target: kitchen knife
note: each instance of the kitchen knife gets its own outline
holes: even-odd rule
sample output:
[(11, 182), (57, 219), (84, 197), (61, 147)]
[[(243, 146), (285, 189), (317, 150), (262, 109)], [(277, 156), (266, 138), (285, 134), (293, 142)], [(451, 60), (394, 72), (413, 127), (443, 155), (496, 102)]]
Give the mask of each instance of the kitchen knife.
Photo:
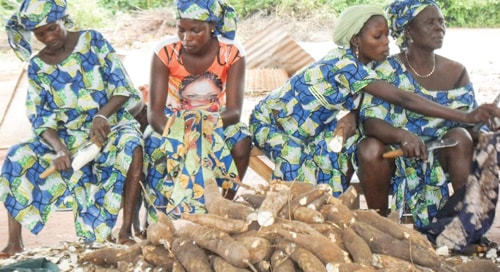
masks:
[[(448, 139), (442, 139), (429, 142), (426, 144), (427, 148), (427, 151), (430, 151), (436, 149), (455, 146), (459, 142), (455, 139), (446, 138)], [(403, 150), (401, 149), (398, 149), (386, 152), (383, 154), (383, 158), (393, 158), (404, 155), (403, 154)]]

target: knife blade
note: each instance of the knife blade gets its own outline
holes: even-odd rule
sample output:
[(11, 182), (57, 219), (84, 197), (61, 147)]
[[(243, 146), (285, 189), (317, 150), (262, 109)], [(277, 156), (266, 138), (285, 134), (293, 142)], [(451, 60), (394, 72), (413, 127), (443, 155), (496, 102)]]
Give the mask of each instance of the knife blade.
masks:
[[(427, 150), (428, 151), (434, 150), (436, 149), (450, 147), (454, 146), (458, 144), (458, 140), (449, 138), (445, 138), (447, 139), (441, 139), (429, 142), (426, 144)], [(382, 158), (394, 158), (400, 156), (404, 154), (402, 149), (395, 149), (397, 150), (392, 150), (384, 153)]]

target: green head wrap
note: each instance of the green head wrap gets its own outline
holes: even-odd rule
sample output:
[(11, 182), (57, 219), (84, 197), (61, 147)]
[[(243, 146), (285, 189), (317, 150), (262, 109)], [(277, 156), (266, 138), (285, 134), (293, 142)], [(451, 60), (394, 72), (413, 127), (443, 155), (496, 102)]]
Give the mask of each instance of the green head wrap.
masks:
[(372, 16), (376, 15), (380, 15), (385, 17), (384, 11), (380, 8), (376, 6), (370, 5), (357, 5), (346, 8), (340, 15), (337, 20), (336, 25), (333, 32), (333, 40), (338, 46), (345, 47), (349, 47), (351, 38), (360, 32), (364, 25)]

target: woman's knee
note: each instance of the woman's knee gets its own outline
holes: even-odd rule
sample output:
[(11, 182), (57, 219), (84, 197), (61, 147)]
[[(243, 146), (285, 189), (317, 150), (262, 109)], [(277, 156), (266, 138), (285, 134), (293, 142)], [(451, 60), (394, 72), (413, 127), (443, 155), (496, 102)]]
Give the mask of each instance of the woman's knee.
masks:
[(358, 145), (357, 152), (357, 156), (360, 163), (367, 162), (372, 162), (378, 159), (382, 158), (382, 154), (384, 153), (386, 148), (384, 143), (379, 140), (376, 138), (371, 137), (367, 137), (362, 140)]

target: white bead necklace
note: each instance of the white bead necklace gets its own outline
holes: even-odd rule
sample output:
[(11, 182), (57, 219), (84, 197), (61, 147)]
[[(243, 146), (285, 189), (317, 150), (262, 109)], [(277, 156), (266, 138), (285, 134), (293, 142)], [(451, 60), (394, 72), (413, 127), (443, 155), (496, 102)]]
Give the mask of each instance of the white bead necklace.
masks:
[(408, 58), (408, 51), (404, 51), (406, 52), (404, 54), (409, 67), (413, 72), (416, 75), (421, 78), (426, 78), (430, 77), (434, 73), (436, 65), (436, 61), (435, 56), (434, 54), (433, 65), (433, 66), (431, 70), (428, 74), (422, 75), (417, 72), (411, 65)]

